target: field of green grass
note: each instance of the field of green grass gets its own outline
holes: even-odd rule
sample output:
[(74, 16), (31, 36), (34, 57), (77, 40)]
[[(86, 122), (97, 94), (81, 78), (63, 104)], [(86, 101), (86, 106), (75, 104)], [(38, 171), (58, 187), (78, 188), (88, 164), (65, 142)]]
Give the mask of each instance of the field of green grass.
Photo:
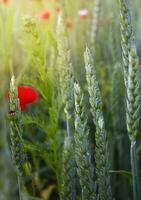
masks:
[(141, 0), (135, 0), (59, 0), (0, 0), (0, 137), (0, 200), (141, 200), (141, 112), (140, 108), (141, 100)]

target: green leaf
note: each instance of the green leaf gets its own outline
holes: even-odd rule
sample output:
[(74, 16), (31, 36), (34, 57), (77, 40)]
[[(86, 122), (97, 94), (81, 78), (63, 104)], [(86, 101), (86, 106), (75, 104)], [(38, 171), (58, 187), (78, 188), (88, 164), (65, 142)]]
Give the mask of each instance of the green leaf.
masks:
[(28, 151), (42, 153), (40, 154), (46, 153), (51, 150), (49, 148), (48, 146), (44, 147), (46, 146), (42, 146), (44, 145), (39, 143), (34, 144), (36, 143), (33, 144), (30, 142), (24, 140), (23, 142), (24, 144), (25, 149)]
[(22, 119), (24, 124), (34, 124), (41, 128), (45, 133), (48, 133), (48, 129), (49, 130), (46, 124), (46, 122), (41, 119), (40, 118), (40, 117), (35, 116), (31, 116), (24, 114), (26, 115), (23, 115)]
[(41, 198), (33, 197), (28, 195), (24, 193), (22, 193), (22, 199), (25, 200), (43, 200)]
[(50, 40), (52, 43), (52, 44), (56, 51), (57, 51), (57, 42), (55, 37), (51, 31), (48, 31), (48, 35)]
[(109, 170), (110, 173), (114, 173), (122, 175), (130, 179), (132, 179), (132, 173), (130, 171), (122, 170)]

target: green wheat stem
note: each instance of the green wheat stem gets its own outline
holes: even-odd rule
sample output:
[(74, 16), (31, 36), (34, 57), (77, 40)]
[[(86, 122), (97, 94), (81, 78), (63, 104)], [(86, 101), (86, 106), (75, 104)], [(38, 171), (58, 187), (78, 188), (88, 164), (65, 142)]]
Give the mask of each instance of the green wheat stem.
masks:
[(71, 137), (70, 126), (68, 119), (67, 122), (67, 135)]
[(18, 176), (18, 182), (19, 194), (19, 200), (22, 200), (22, 181), (20, 176)]
[(91, 107), (91, 111), (96, 128), (95, 138), (96, 142), (96, 151), (95, 155), (96, 165), (96, 172), (99, 190), (99, 195), (101, 200), (113, 199), (112, 198), (111, 189), (109, 171), (109, 165), (110, 161), (109, 160), (108, 149), (107, 134), (105, 129), (104, 120), (102, 109), (102, 103), (100, 91), (97, 80), (96, 75), (96, 71), (95, 66), (94, 66), (92, 57), (88, 48), (86, 48), (86, 50), (84, 54), (86, 73), (86, 77), (88, 85), (89, 99)]
[(80, 87), (78, 83), (75, 83), (74, 87), (75, 105), (75, 133), (74, 137), (75, 141), (75, 158), (77, 166), (77, 172), (79, 177), (80, 183), (82, 190), (82, 199), (85, 200), (95, 200), (96, 198), (96, 192), (94, 186), (95, 186), (94, 179), (94, 167), (92, 161), (91, 148), (89, 134), (89, 129), (87, 123), (87, 119), (86, 110), (84, 104), (84, 96), (81, 91)]
[(131, 143), (130, 149), (131, 165), (132, 172), (133, 182), (133, 195), (134, 199), (140, 199), (139, 196), (139, 188), (138, 181), (139, 183), (138, 176), (138, 168), (137, 164), (136, 151), (136, 140), (133, 140)]

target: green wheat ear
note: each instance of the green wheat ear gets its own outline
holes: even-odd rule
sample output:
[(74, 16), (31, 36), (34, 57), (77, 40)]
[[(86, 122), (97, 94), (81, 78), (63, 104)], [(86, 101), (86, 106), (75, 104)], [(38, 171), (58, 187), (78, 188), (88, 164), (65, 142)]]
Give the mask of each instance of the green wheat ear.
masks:
[(121, 43), (122, 51), (122, 55), (124, 66), (124, 77), (125, 85), (127, 88), (128, 80), (128, 75), (129, 59), (129, 54), (128, 54), (130, 50), (131, 46), (131, 39), (133, 32), (132, 34), (131, 19), (129, 12), (129, 10), (127, 4), (125, 0), (119, 0), (120, 12), (120, 21), (121, 37)]
[(140, 94), (139, 89), (140, 81), (139, 83), (138, 65), (138, 60), (135, 44), (131, 45), (131, 49), (129, 53), (129, 64), (128, 79), (127, 96), (127, 128), (129, 136), (129, 137), (131, 141), (135, 139), (137, 135), (138, 131), (139, 115), (140, 103), (139, 105)]
[[(112, 77), (112, 82), (111, 99), (111, 107), (113, 122), (114, 133), (114, 137), (117, 138), (118, 136), (122, 136), (126, 134), (126, 119), (125, 96), (125, 91), (124, 80), (124, 76), (122, 67), (120, 63), (117, 63), (114, 65)], [(122, 145), (121, 147), (121, 142), (123, 139), (122, 137), (119, 143), (116, 144), (119, 146), (119, 151), (120, 155), (123, 155), (124, 152), (121, 150), (125, 148)], [(123, 162), (121, 161), (120, 161), (121, 163)], [(120, 158), (122, 158), (121, 156)]]
[(125, 133), (126, 125), (126, 118), (125, 97), (125, 91), (124, 80), (124, 76), (122, 66), (120, 63), (116, 63), (114, 66), (113, 71), (112, 78), (112, 82), (111, 99), (111, 103), (112, 107), (111, 109), (112, 113), (113, 121), (114, 130), (116, 135), (115, 135), (117, 138), (117, 134), (120, 135)]
[(112, 199), (111, 190), (110, 180), (109, 171), (109, 165), (110, 161), (109, 160), (108, 149), (107, 134), (105, 129), (104, 120), (102, 109), (102, 103), (100, 91), (97, 80), (96, 75), (96, 71), (95, 66), (94, 66), (92, 57), (88, 48), (86, 48), (86, 50), (84, 54), (86, 73), (86, 77), (88, 85), (89, 98), (91, 109), (91, 111), (96, 128), (95, 138), (96, 142), (96, 151), (95, 156), (96, 166), (97, 182), (98, 180), (99, 193), (100, 199), (103, 200)]
[(68, 41), (63, 23), (63, 21), (61, 17), (59, 17), (58, 22), (57, 30), (58, 48), (58, 58), (60, 85), (63, 103), (64, 103), (64, 110), (66, 118), (67, 124), (67, 136), (65, 136), (64, 143), (63, 157), (62, 172), (62, 178), (61, 195), (61, 199), (72, 199), (72, 200), (76, 199), (76, 177), (75, 179), (76, 171), (76, 166), (75, 162), (73, 148), (74, 150), (74, 141), (72, 132), (74, 125), (73, 118), (74, 112), (74, 108), (73, 85), (74, 81), (72, 69), (72, 65), (71, 60), (69, 46)]
[(140, 85), (138, 70), (138, 60), (135, 44), (131, 45), (131, 49), (129, 53), (129, 66), (128, 77), (127, 96), (126, 100), (127, 106), (127, 114), (126, 112), (127, 118), (126, 117), (127, 128), (128, 134), (131, 142), (130, 153), (131, 162), (131, 166), (133, 178), (133, 191), (134, 199), (140, 199), (139, 181), (138, 178), (138, 168), (136, 152), (136, 139), (138, 132), (138, 128), (140, 116), (139, 110), (140, 112), (140, 105), (139, 101), (140, 97), (139, 85)]
[(128, 135), (131, 143), (130, 150), (131, 167), (132, 171), (133, 181), (133, 192), (134, 200), (136, 200), (140, 199), (140, 194), (138, 180), (138, 168), (137, 164), (136, 147), (136, 139), (138, 132), (139, 114), (140, 106), (139, 102), (140, 96), (139, 87), (140, 83), (138, 75), (138, 58), (134, 39), (134, 35), (132, 29), (131, 19), (130, 13), (127, 2), (124, 0), (119, 0), (120, 10), (121, 16), (120, 20), (121, 32), (121, 42), (123, 58), (123, 64), (125, 81), (126, 93), (126, 120)]
[(59, 17), (58, 22), (57, 30), (58, 46), (58, 55), (59, 71), (60, 83), (62, 96), (63, 102), (65, 106), (64, 111), (66, 115), (67, 119), (71, 118), (74, 105), (73, 90), (73, 86), (74, 82), (72, 66), (71, 59), (70, 50), (68, 40), (66, 34), (65, 28), (64, 26), (62, 17)]
[(10, 106), (9, 104), (10, 110), (9, 114), (10, 130), (10, 137), (11, 141), (10, 148), (11, 148), (12, 160), (16, 168), (18, 177), (19, 196), (20, 200), (22, 199), (22, 189), (25, 187), (22, 187), (22, 180), (25, 181), (25, 177), (30, 175), (30, 173), (31, 171), (29, 162), (27, 160), (27, 155), (26, 155), (22, 139), (22, 129), (20, 113), (19, 109), (19, 105), (17, 89), (15, 85), (15, 80), (14, 76), (12, 76), (10, 86), (9, 99), (10, 97)]
[(10, 128), (11, 132), (10, 133), (11, 145), (12, 159), (18, 171), (18, 174), (19, 176), (28, 175), (30, 174), (30, 166), (27, 161), (27, 157), (25, 152), (23, 143), (22, 138), (22, 128), (20, 118), (19, 103), (18, 99), (17, 90), (15, 84), (15, 80), (14, 76), (12, 76), (10, 86), (10, 109), (9, 116)]
[(96, 198), (96, 193), (94, 179), (94, 167), (92, 161), (91, 148), (89, 134), (89, 129), (87, 123), (87, 116), (85, 110), (83, 95), (80, 88), (79, 84), (75, 83), (74, 87), (75, 105), (75, 133), (74, 137), (75, 141), (75, 158), (77, 166), (77, 172), (79, 177), (80, 183), (82, 190), (82, 199), (91, 200), (95, 200)]
[(72, 137), (68, 136), (65, 137), (63, 153), (62, 166), (62, 182), (60, 196), (61, 200), (66, 200), (64, 199), (71, 200), (75, 200), (76, 198), (76, 192), (75, 188), (76, 182), (76, 166), (74, 158), (74, 142)]

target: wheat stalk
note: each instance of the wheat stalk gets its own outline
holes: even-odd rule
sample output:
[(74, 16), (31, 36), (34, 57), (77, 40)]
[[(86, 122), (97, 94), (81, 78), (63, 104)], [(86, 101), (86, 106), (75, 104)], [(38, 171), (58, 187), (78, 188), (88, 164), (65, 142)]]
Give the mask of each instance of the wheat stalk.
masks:
[(17, 90), (15, 84), (15, 80), (14, 76), (12, 76), (10, 86), (10, 110), (9, 114), (10, 130), (11, 147), (12, 159), (15, 166), (16, 166), (18, 177), (19, 193), (20, 199), (22, 198), (21, 195), (21, 182), (22, 178), (27, 175), (29, 176), (30, 174), (30, 166), (28, 162), (27, 163), (27, 158), (24, 147), (22, 139), (22, 130), (20, 118), (19, 103), (18, 99)]
[(60, 85), (63, 103), (64, 103), (64, 111), (66, 116), (67, 126), (67, 136), (65, 136), (64, 146), (63, 155), (63, 161), (62, 178), (63, 176), (61, 191), (61, 199), (72, 199), (72, 200), (76, 198), (76, 190), (75, 185), (76, 179), (75, 181), (76, 167), (73, 149), (74, 141), (72, 132), (71, 132), (74, 125), (73, 124), (73, 119), (74, 109), (73, 111), (74, 106), (73, 87), (74, 79), (73, 77), (72, 66), (69, 47), (68, 41), (63, 23), (63, 21), (61, 17), (59, 17), (58, 22), (57, 30), (58, 46), (58, 59), (59, 69)]
[(63, 153), (62, 166), (62, 182), (60, 196), (61, 200), (66, 200), (64, 199), (71, 200), (75, 200), (76, 198), (76, 192), (75, 188), (76, 182), (76, 167), (74, 157), (74, 142), (72, 138), (73, 137), (67, 136), (65, 138)]
[(96, 77), (96, 71), (93, 64), (93, 60), (89, 50), (87, 47), (86, 50), (84, 54), (85, 61), (86, 75), (88, 85), (89, 99), (91, 107), (91, 111), (96, 128), (95, 138), (96, 140), (96, 152), (95, 156), (96, 164), (96, 171), (98, 183), (99, 191), (99, 195), (101, 200), (111, 199), (111, 190), (109, 172), (108, 174), (109, 168), (109, 162), (107, 138), (107, 134), (105, 128), (103, 115), (102, 108), (102, 102), (101, 98), (100, 91)]
[(120, 10), (120, 21), (121, 37), (121, 43), (122, 51), (122, 55), (124, 66), (124, 77), (125, 85), (127, 88), (128, 76), (128, 72), (129, 60), (129, 56), (128, 52), (130, 51), (131, 41), (132, 31), (131, 22), (131, 18), (129, 12), (129, 8), (128, 10), (127, 4), (125, 0), (119, 0)]
[(58, 23), (57, 31), (58, 43), (58, 52), (59, 74), (61, 90), (63, 102), (65, 106), (64, 111), (68, 120), (71, 118), (74, 104), (73, 91), (73, 86), (74, 80), (73, 76), (71, 58), (70, 51), (67, 36), (66, 38), (66, 33), (62, 18), (60, 17), (59, 16)]
[(138, 133), (139, 115), (140, 106), (139, 101), (140, 97), (139, 88), (140, 82), (139, 84), (138, 69), (138, 60), (135, 46), (133, 43), (133, 47), (131, 44), (131, 49), (129, 53), (129, 68), (127, 94), (126, 102), (127, 104), (127, 129), (129, 137), (131, 142), (130, 153), (131, 161), (131, 165), (133, 180), (133, 191), (134, 199), (140, 199), (139, 189), (138, 180), (138, 170), (136, 154), (136, 137)]
[(131, 143), (130, 152), (131, 165), (133, 181), (133, 194), (134, 200), (136, 199), (140, 199), (138, 179), (138, 170), (136, 152), (136, 137), (138, 132), (139, 112), (140, 107), (139, 102), (140, 97), (139, 90), (139, 86), (140, 84), (138, 74), (138, 59), (135, 45), (134, 36), (132, 29), (131, 19), (129, 9), (126, 1), (124, 0), (120, 0), (120, 7), (121, 17), (120, 21), (121, 27), (121, 36), (122, 40), (121, 44), (122, 48), (124, 72), (126, 91), (126, 119), (127, 129), (129, 137)]
[(123, 71), (122, 67), (120, 63), (116, 63), (114, 67), (112, 78), (112, 84), (111, 99), (112, 109), (111, 107), (113, 117), (113, 121), (114, 129), (116, 134), (122, 134), (124, 132), (125, 126), (125, 115), (126, 117), (125, 110), (125, 89), (124, 84)]
[(22, 139), (22, 131), (20, 118), (19, 103), (17, 95), (17, 92), (14, 81), (14, 75), (11, 80), (10, 89), (10, 110), (9, 115), (10, 127), (11, 131), (10, 134), (11, 142), (11, 146), (12, 156), (14, 163), (16, 166), (18, 170), (18, 172), (20, 176), (24, 174), (24, 170), (23, 170), (25, 166), (23, 165), (27, 164), (27, 159)]
[(79, 177), (80, 183), (82, 190), (82, 199), (85, 200), (92, 200), (96, 199), (96, 191), (94, 187), (95, 183), (94, 182), (94, 167), (92, 162), (91, 147), (89, 139), (89, 129), (87, 123), (87, 118), (85, 109), (84, 104), (84, 98), (80, 88), (79, 84), (75, 83), (74, 87), (75, 101), (75, 129), (76, 131), (74, 136), (75, 142), (75, 156), (77, 167), (77, 172)]

